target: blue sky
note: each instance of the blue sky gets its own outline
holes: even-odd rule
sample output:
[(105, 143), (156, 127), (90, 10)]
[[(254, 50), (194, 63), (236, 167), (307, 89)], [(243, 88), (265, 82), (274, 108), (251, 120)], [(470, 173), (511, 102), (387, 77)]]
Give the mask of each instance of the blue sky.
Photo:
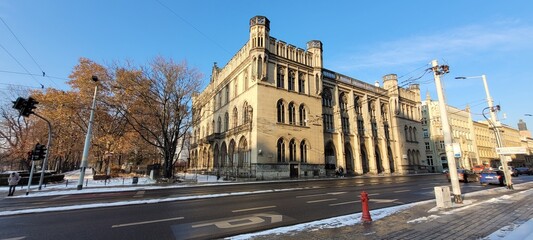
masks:
[[(499, 116), (503, 123), (516, 127), (517, 119), (524, 119), (533, 129), (533, 118), (523, 114), (533, 114), (532, 97), (533, 85), (531, 76), (533, 49), (533, 1), (484, 1), (480, 0), (462, 1), (299, 1), (252, 1), (248, 0), (218, 1), (197, 0), (193, 1), (152, 0), (146, 1), (117, 0), (71, 1), (62, 0), (48, 1), (24, 0), (12, 1), (0, 1), (0, 74), (0, 95), (5, 96), (11, 83), (37, 89), (42, 86), (63, 89), (69, 89), (64, 83), (80, 57), (86, 57), (103, 64), (128, 60), (141, 65), (158, 55), (187, 61), (190, 66), (198, 68), (204, 75), (204, 82), (208, 81), (213, 61), (222, 67), (248, 40), (248, 20), (255, 15), (265, 15), (271, 20), (271, 36), (304, 49), (308, 40), (322, 40), (324, 47), (324, 64), (327, 68), (372, 84), (384, 75), (394, 73), (401, 77), (400, 81), (419, 76), (433, 59), (450, 66), (450, 72), (443, 80), (448, 104), (461, 109), (470, 104), (475, 121), (482, 119), (481, 112), (486, 105), (482, 79), (456, 80), (455, 76), (478, 76), (486, 73), (491, 94), (496, 104), (501, 104), (502, 110)], [(423, 96), (428, 91), (433, 99), (437, 98), (431, 73), (419, 79)], [(42, 70), (50, 77), (42, 77)]]

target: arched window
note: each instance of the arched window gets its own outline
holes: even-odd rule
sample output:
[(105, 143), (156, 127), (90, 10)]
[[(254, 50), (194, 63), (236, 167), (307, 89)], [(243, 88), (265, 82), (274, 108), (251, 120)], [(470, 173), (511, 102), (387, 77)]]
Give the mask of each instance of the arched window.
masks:
[(306, 140), (302, 140), (302, 142), (300, 144), (300, 154), (301, 162), (305, 163), (306, 161), (307, 163), (307, 145), (305, 141)]
[(249, 119), (249, 115), (248, 110), (249, 112), (249, 107), (247, 102), (246, 101), (243, 105), (243, 124), (248, 123)]
[(234, 107), (233, 112), (233, 123), (232, 125), (234, 128), (238, 126), (238, 112), (237, 107)]
[(277, 103), (277, 122), (280, 123), (284, 123), (285, 118), (284, 113), (284, 105), (283, 100), (279, 99)]
[(225, 113), (224, 122), (224, 131), (227, 131), (229, 128), (229, 116), (228, 112)]
[(281, 163), (284, 162), (285, 162), (285, 143), (283, 139), (284, 138), (279, 138), (277, 144), (277, 161)]
[(284, 88), (284, 68), (282, 67), (278, 67), (278, 71), (276, 81), (277, 79), (277, 87), (280, 88)]
[(217, 131), (218, 133), (222, 132), (222, 123), (220, 115), (218, 118), (218, 124)]
[(288, 79), (288, 90), (291, 91), (295, 91), (295, 81), (296, 75), (294, 70), (290, 70), (289, 72)]
[(354, 96), (354, 109), (357, 115), (361, 114), (362, 112), (360, 101), (360, 97), (358, 96)]
[(289, 161), (292, 162), (296, 161), (296, 145), (297, 147), (296, 143), (294, 139), (290, 139), (292, 140), (289, 143)]
[(322, 102), (323, 106), (328, 107), (332, 107), (332, 96), (331, 92), (329, 88), (325, 88), (322, 95)]
[(299, 114), (300, 126), (307, 126), (307, 121), (306, 110), (304, 104), (301, 104), (299, 107)]
[(411, 126), (410, 125), (408, 130), (409, 136), (409, 141), (413, 141), (413, 135), (412, 130), (413, 130)]
[(293, 102), (291, 102), (291, 104), (290, 102), (288, 106), (289, 120), (289, 124), (296, 124), (296, 118), (295, 111), (295, 107)]
[(302, 73), (301, 72), (298, 76), (298, 92), (301, 93), (306, 93), (305, 86), (305, 75)]
[(417, 141), (417, 136), (416, 138), (417, 132), (417, 131), (416, 127), (413, 127), (413, 141), (417, 142), (415, 141)]
[(409, 130), (407, 126), (405, 126), (404, 129), (404, 133), (406, 141), (410, 141), (409, 137), (409, 133), (408, 130)]
[(341, 111), (346, 111), (347, 109), (347, 98), (345, 94), (343, 93), (341, 93), (339, 97), (339, 103)]
[(225, 103), (226, 105), (229, 101), (230, 92), (229, 94), (230, 91), (230, 85), (228, 84), (225, 88)]
[(257, 75), (259, 80), (263, 79), (262, 78), (263, 65), (262, 61), (262, 57), (260, 56), (258, 57), (257, 66)]
[(215, 130), (216, 124), (215, 126), (215, 121), (213, 118), (211, 126), (211, 130), (210, 134), (213, 134), (217, 131)]

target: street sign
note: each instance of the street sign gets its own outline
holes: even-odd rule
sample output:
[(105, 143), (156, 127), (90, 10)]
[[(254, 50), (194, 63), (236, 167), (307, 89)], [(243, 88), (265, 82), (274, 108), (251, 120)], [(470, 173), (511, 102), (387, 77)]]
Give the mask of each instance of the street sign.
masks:
[(496, 150), (497, 154), (502, 155), (522, 154), (527, 154), (527, 149), (523, 147), (499, 147), (501, 148), (496, 148)]
[(456, 158), (461, 158), (461, 148), (459, 143), (453, 143), (452, 145), (455, 159)]

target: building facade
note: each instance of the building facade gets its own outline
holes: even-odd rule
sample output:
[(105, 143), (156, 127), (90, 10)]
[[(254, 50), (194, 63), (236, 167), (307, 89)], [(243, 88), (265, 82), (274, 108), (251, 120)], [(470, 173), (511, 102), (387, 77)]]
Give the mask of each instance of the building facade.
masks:
[(249, 177), (262, 179), (307, 177), (332, 175), (342, 167), (349, 174), (367, 174), (396, 173), (403, 174), (427, 171), (427, 163), (420, 157), (423, 146), (420, 119), (420, 91), (417, 84), (404, 88), (399, 87), (396, 75), (391, 74), (384, 77), (382, 88), (323, 68), (322, 41), (310, 40), (304, 50), (270, 36), (270, 21), (264, 16), (256, 16), (250, 19), (249, 40), (224, 67), (213, 66), (211, 80), (205, 90), (193, 99), (193, 136), (191, 142), (191, 159), (196, 169), (211, 171), (227, 177)]
[[(468, 107), (464, 110), (459, 109), (450, 106), (446, 106), (447, 113), (451, 131), (452, 141), (454, 144), (454, 150), (456, 165), (458, 168), (471, 169), (473, 166), (481, 164), (478, 154), (478, 149), (475, 133), (474, 123), (471, 117), (470, 111)], [(431, 164), (429, 165), (432, 170), (441, 171), (445, 168), (448, 168), (448, 161), (446, 154), (444, 140), (444, 134), (442, 128), (442, 124), (438, 101), (432, 101), (428, 93), (425, 100), (422, 104), (422, 120), (424, 136), (424, 141), (426, 157)]]

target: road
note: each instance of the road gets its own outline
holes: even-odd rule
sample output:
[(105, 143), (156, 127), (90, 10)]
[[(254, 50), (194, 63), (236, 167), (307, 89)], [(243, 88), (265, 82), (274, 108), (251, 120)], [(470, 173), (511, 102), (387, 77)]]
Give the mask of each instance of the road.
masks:
[[(425, 200), (434, 199), (433, 187), (449, 184), (443, 175), (425, 175), (423, 176), (406, 176), (363, 178), (345, 178), (329, 180), (282, 182), (268, 183), (244, 184), (172, 189), (56, 196), (33, 198), (3, 199), (0, 203), (1, 209), (21, 208), (20, 204), (26, 204), (22, 208), (41, 206), (61, 206), (65, 205), (168, 198), (180, 196), (207, 195), (226, 193), (241, 193), (257, 191), (265, 191), (261, 193), (166, 202), (161, 203), (97, 208), (80, 210), (18, 215), (0, 217), (0, 239), (187, 239), (211, 239), (295, 224), (360, 212), (361, 205), (359, 197), (362, 191), (366, 191), (370, 198), (370, 210)], [(499, 186), (481, 186), (477, 183), (461, 184), (462, 192), (465, 193)], [(532, 176), (522, 176), (514, 179), (515, 184), (526, 181), (533, 181)]]

